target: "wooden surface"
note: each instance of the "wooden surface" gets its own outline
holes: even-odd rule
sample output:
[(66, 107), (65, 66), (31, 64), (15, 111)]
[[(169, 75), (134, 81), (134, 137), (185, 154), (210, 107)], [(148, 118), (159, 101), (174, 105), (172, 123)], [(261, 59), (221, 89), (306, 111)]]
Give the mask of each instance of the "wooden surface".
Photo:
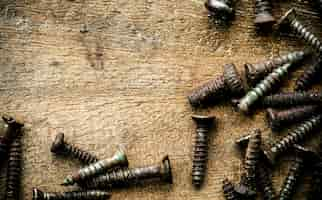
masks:
[[(188, 0), (184, 1), (170, 0), (90, 0), (1, 0), (0, 8), (0, 111), (23, 116), (26, 122), (26, 130), (24, 138), (24, 160), (23, 193), (24, 199), (31, 199), (31, 191), (34, 186), (47, 191), (62, 191), (66, 189), (59, 186), (65, 176), (79, 167), (80, 163), (54, 156), (50, 153), (49, 148), (56, 133), (60, 131), (65, 133), (68, 140), (93, 153), (102, 158), (111, 156), (120, 145), (126, 148), (131, 166), (140, 166), (159, 162), (163, 155), (169, 154), (173, 166), (174, 182), (173, 186), (152, 185), (114, 191), (111, 199), (151, 199), (156, 200), (211, 199), (222, 200), (221, 182), (226, 176), (237, 183), (242, 166), (239, 154), (234, 148), (233, 141), (253, 128), (258, 127), (264, 129), (264, 137), (277, 137), (270, 133), (265, 124), (264, 115), (260, 112), (252, 117), (245, 117), (233, 110), (230, 105), (221, 105), (201, 111), (193, 111), (187, 101), (186, 96), (192, 89), (206, 80), (222, 73), (222, 64), (234, 62), (241, 71), (245, 62), (254, 63), (296, 49), (301, 49), (306, 45), (292, 36), (275, 37), (257, 35), (253, 23), (253, 0), (239, 1), (236, 6), (237, 15), (230, 28), (226, 30), (210, 24), (202, 0)], [(215, 114), (218, 118), (218, 126), (211, 139), (207, 179), (202, 190), (196, 192), (191, 185), (192, 145), (195, 127), (191, 119), (191, 113)], [(302, 10), (301, 18), (309, 23), (310, 29), (319, 36), (321, 32), (320, 20), (308, 1), (275, 1), (274, 15), (278, 18), (289, 8), (293, 6)], [(284, 161), (274, 172), (274, 185), (278, 191), (289, 165)], [(298, 194), (297, 199), (303, 199), (303, 194)]]

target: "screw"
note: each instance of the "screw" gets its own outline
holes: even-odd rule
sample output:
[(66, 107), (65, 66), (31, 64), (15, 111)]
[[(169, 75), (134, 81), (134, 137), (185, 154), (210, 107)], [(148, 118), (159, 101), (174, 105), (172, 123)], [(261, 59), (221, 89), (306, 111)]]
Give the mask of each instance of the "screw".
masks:
[(316, 114), (321, 113), (321, 106), (313, 105), (309, 105), (307, 106), (291, 108), (287, 110), (278, 111), (271, 109), (272, 108), (267, 109), (267, 115), (266, 113), (268, 123), (270, 127), (273, 131), (277, 131), (289, 125), (297, 123), (305, 120)]
[(125, 185), (134, 184), (141, 180), (142, 181), (146, 179), (153, 179), (158, 178), (167, 183), (172, 184), (172, 175), (170, 161), (168, 156), (165, 156), (162, 160), (161, 164), (145, 167), (128, 169), (126, 168), (113, 171), (81, 183), (81, 186), (87, 188), (104, 188), (108, 187), (109, 188), (115, 186), (121, 186)]
[(223, 182), (223, 187), (222, 185), (224, 195), (227, 200), (237, 200), (241, 199), (237, 193), (236, 193), (233, 183), (227, 179), (224, 179)]
[(14, 200), (19, 199), (20, 191), (21, 166), (22, 154), (22, 148), (21, 137), (19, 134), (17, 137), (12, 143), (9, 150), (9, 155), (8, 166), (7, 177), (6, 198), (8, 200)]
[(244, 168), (245, 172), (244, 176), (245, 176), (242, 180), (241, 185), (245, 185), (251, 191), (256, 191), (256, 181), (255, 177), (256, 173), (257, 165), (260, 159), (261, 155), (261, 132), (259, 129), (255, 129), (249, 138), (248, 146), (247, 147), (246, 151)]
[(289, 68), (293, 65), (289, 64), (285, 64), (279, 68), (277, 68), (263, 80), (258, 84), (251, 90), (241, 99), (237, 101), (233, 102), (233, 103), (237, 105), (238, 109), (243, 112), (246, 113), (250, 111), (250, 107), (255, 104), (258, 100), (268, 93), (272, 91), (273, 89), (277, 89), (278, 84), (280, 84), (281, 80), (286, 76), (289, 70)]
[(287, 63), (296, 64), (298, 63), (312, 53), (308, 50), (304, 50), (302, 51), (294, 51), (279, 57), (276, 57), (272, 59), (262, 62), (255, 64), (251, 64), (247, 63), (244, 65), (245, 71), (245, 75), (249, 86), (253, 86), (270, 73), (275, 69)]
[(72, 185), (90, 178), (104, 173), (108, 170), (112, 168), (114, 168), (118, 166), (128, 166), (128, 162), (126, 154), (121, 150), (118, 150), (113, 157), (98, 161), (98, 162), (89, 165), (81, 169), (72, 175), (68, 176), (64, 181), (63, 185), (67, 186), (68, 185)]
[(238, 96), (244, 93), (244, 89), (241, 78), (234, 64), (225, 64), (224, 67), (224, 71), (223, 75), (216, 78), (208, 82), (192, 91), (192, 92), (188, 97), (190, 104), (194, 107), (202, 106), (202, 105), (206, 106), (206, 105), (223, 98), (228, 96)]
[(62, 133), (58, 133), (53, 143), (52, 142), (51, 151), (52, 153), (64, 155), (69, 155), (73, 157), (78, 159), (80, 161), (85, 164), (89, 164), (93, 163), (98, 162), (98, 158), (90, 153), (80, 149), (79, 148), (75, 146), (70, 144), (64, 140), (64, 134)]
[(277, 25), (278, 28), (282, 28), (286, 26), (290, 27), (296, 33), (299, 38), (303, 40), (314, 48), (317, 52), (321, 53), (322, 51), (322, 45), (319, 39), (312, 33), (305, 28), (300, 21), (296, 19), (296, 12), (294, 8), (293, 8), (288, 11), (285, 14), (279, 21)]
[(201, 187), (202, 183), (203, 183), (206, 171), (207, 160), (208, 154), (208, 136), (215, 120), (215, 116), (205, 116), (193, 115), (192, 118), (196, 123), (197, 127), (196, 130), (196, 134), (194, 150), (193, 162), (192, 171), (192, 182), (194, 186), (198, 188)]
[(280, 140), (273, 144), (273, 145), (265, 154), (271, 164), (274, 164), (276, 160), (277, 156), (294, 146), (296, 144), (303, 141), (304, 140), (315, 133), (314, 131), (321, 126), (322, 119), (322, 115), (318, 115), (320, 116), (315, 116), (305, 121), (290, 131), (288, 135), (280, 139)]
[(33, 200), (82, 200), (104, 200), (110, 197), (111, 196), (108, 192), (100, 191), (92, 190), (94, 191), (82, 191), (62, 192), (54, 192), (48, 193), (50, 192), (44, 192), (36, 188), (34, 188), (33, 191)]
[(21, 121), (17, 120), (10, 116), (6, 115), (4, 116), (2, 116), (3, 121), (1, 123), (2, 128), (0, 131), (0, 136), (1, 134), (0, 141), (0, 163), (4, 162), (5, 159), (8, 153), (8, 150), (9, 146), (16, 137), (20, 134), (21, 130), (24, 125)]
[[(271, 175), (267, 166), (266, 165), (265, 160), (263, 160), (263, 156), (264, 154), (262, 149), (260, 149), (260, 161), (265, 161), (263, 162), (259, 162), (257, 166), (256, 175), (256, 179), (259, 184), (259, 189), (261, 189), (264, 197), (264, 200), (272, 200), (276, 198), (275, 192), (272, 184)], [(243, 136), (235, 141), (236, 145), (238, 145), (241, 149), (245, 149), (247, 146), (252, 135), (250, 134), (248, 135)], [(245, 182), (245, 176), (242, 176), (242, 178), (241, 182)], [(238, 192), (236, 193), (243, 194), (241, 193), (236, 189), (236, 188), (234, 189)], [(256, 195), (254, 194), (249, 193), (252, 194), (248, 196)], [(249, 188), (248, 191), (250, 191)], [(247, 195), (242, 195), (245, 196)]]
[(295, 87), (295, 91), (304, 91), (308, 89), (315, 83), (319, 81), (320, 81), (320, 75), (322, 71), (322, 60), (320, 57), (314, 64), (307, 68), (301, 76), (296, 80)]
[(213, 17), (217, 17), (221, 18), (225, 20), (233, 17), (234, 15), (234, 10), (232, 7), (232, 0), (208, 0), (205, 2), (205, 6), (206, 8), (209, 12), (209, 16)]
[(274, 17), (272, 15), (272, 7), (271, 0), (256, 0), (255, 3), (255, 14), (256, 16), (254, 22), (255, 24), (260, 26), (264, 28), (268, 28), (272, 26), (272, 25), (275, 21)]
[(288, 200), (292, 199), (292, 195), (294, 194), (296, 185), (297, 185), (298, 181), (299, 178), (303, 171), (305, 163), (306, 165), (307, 163), (305, 162), (312, 161), (311, 159), (313, 159), (313, 162), (320, 158), (313, 152), (307, 149), (297, 145), (294, 146), (296, 153), (296, 157), (293, 163), (290, 168), (287, 176), (283, 183), (282, 188), (280, 192), (280, 200)]
[(263, 107), (272, 107), (277, 108), (275, 107), (281, 108), (299, 106), (306, 105), (310, 105), (321, 104), (322, 102), (322, 93), (320, 92), (296, 92), (294, 93), (283, 93), (267, 96), (263, 99), (261, 103)]

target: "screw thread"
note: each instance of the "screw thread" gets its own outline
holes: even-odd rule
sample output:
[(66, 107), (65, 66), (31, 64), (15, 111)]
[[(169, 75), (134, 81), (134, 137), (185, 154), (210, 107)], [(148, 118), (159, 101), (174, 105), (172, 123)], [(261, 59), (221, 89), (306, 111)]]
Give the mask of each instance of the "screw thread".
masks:
[(263, 14), (270, 14), (268, 15), (272, 16), (271, 11), (272, 13), (272, 4), (270, 0), (256, 0), (255, 3), (255, 13), (256, 15)]
[(64, 147), (66, 155), (70, 155), (77, 159), (86, 164), (89, 164), (94, 163), (99, 161), (97, 157), (92, 154), (77, 147), (73, 145), (66, 143), (65, 142), (65, 147)]
[(227, 86), (227, 92), (229, 92), (229, 95), (234, 96), (238, 96), (243, 95), (245, 91), (244, 88), (241, 78), (241, 77), (237, 70), (235, 65), (233, 64), (227, 64), (225, 65), (224, 66), (224, 81)]
[(319, 113), (321, 113), (320, 108), (321, 110), (321, 107), (316, 105), (312, 105), (307, 106), (299, 107), (292, 108), (288, 110), (278, 111), (272, 109), (268, 109), (267, 112), (267, 120), (268, 118), (269, 125), (273, 131), (276, 131), (289, 125), (297, 123), (305, 120)]
[[(111, 196), (110, 195), (108, 192), (100, 191), (82, 191), (62, 192), (43, 192), (37, 191), (37, 195), (35, 191), (34, 192), (34, 199), (36, 200), (40, 199), (38, 200), (104, 200)], [(38, 199), (35, 198), (36, 195)]]
[(206, 170), (208, 154), (208, 136), (209, 128), (207, 127), (199, 127), (195, 130), (197, 134), (195, 140), (194, 152), (192, 170), (192, 182), (196, 187), (200, 187), (204, 180)]
[(224, 76), (220, 76), (208, 82), (192, 91), (192, 92), (188, 97), (188, 99), (190, 103), (193, 107), (196, 107), (209, 104), (213, 101), (220, 99), (224, 96), (226, 90), (225, 87)]
[(322, 52), (322, 45), (319, 39), (312, 33), (305, 28), (297, 19), (293, 19), (290, 24), (290, 25), (295, 31), (299, 37), (309, 44), (315, 49), (319, 52)]
[(234, 186), (231, 181), (227, 180), (229, 179), (224, 179), (223, 181), (223, 185), (222, 187), (224, 195), (227, 200), (238, 200), (240, 199), (238, 195), (235, 191)]
[(259, 80), (263, 79), (266, 75), (270, 73), (275, 69), (287, 63), (295, 64), (302, 60), (311, 53), (308, 51), (294, 51), (285, 55), (271, 59), (261, 63), (253, 64), (245, 64), (245, 74), (247, 79), (247, 83), (250, 85), (255, 85)]
[(276, 89), (277, 86), (281, 81), (287, 75), (288, 71), (291, 66), (291, 64), (286, 64), (276, 69), (263, 80), (258, 84), (251, 90), (240, 100), (239, 101), (238, 105), (237, 105), (239, 109), (240, 110), (244, 112), (248, 112), (250, 107), (254, 104), (261, 98), (265, 95), (270, 92), (274, 89)]
[(7, 178), (6, 199), (9, 200), (15, 200), (19, 199), (21, 170), (22, 151), (22, 147), (21, 138), (19, 135), (13, 142), (10, 147), (8, 165)]
[(115, 186), (124, 186), (137, 183), (140, 180), (156, 178), (160, 178), (162, 175), (161, 176), (160, 166), (149, 166), (151, 167), (147, 167), (128, 169), (120, 169), (116, 171), (112, 171), (103, 175), (89, 180), (81, 183), (80, 185), (83, 187), (88, 188), (109, 188)]
[(319, 59), (318, 61), (306, 69), (302, 75), (296, 80), (295, 87), (295, 91), (304, 91), (308, 89), (315, 83), (319, 81), (320, 79), (320, 74), (322, 71), (322, 59)]
[(76, 182), (80, 182), (90, 178), (104, 173), (113, 168), (117, 167), (128, 166), (128, 161), (126, 156), (124, 152), (122, 151), (118, 151), (113, 157), (98, 161), (85, 167), (80, 169), (79, 171), (72, 175), (67, 177), (64, 181), (63, 185), (72, 185)]
[(310, 134), (314, 134), (314, 130), (315, 130), (321, 126), (322, 118), (322, 114), (318, 116), (312, 117), (311, 119), (307, 120), (301, 124), (291, 131), (288, 135), (284, 137), (276, 143), (271, 147), (268, 153), (268, 156), (272, 156), (270, 158), (273, 162), (277, 155), (282, 154), (280, 153), (284, 152), (294, 145), (302, 141), (307, 138)]
[(292, 165), (284, 182), (282, 186), (282, 188), (280, 192), (280, 196), (279, 199), (282, 200), (288, 200), (292, 199), (292, 195), (294, 194), (296, 188), (295, 187), (302, 172), (304, 167), (304, 162), (302, 158), (297, 157)]
[(258, 167), (257, 174), (256, 172), (257, 179), (259, 183), (260, 188), (263, 194), (263, 199), (266, 200), (272, 200), (276, 198), (276, 195), (272, 184), (271, 175), (268, 168), (262, 164), (261, 163)]
[(297, 92), (293, 93), (282, 93), (265, 97), (262, 101), (262, 105), (265, 107), (291, 107), (303, 105), (318, 104), (322, 103), (322, 93), (312, 92)]
[(260, 159), (261, 155), (261, 134), (260, 130), (256, 129), (249, 139), (248, 147), (247, 148), (246, 152), (244, 170), (245, 168), (245, 182), (244, 184), (252, 190), (255, 191), (256, 189), (256, 173), (257, 165)]

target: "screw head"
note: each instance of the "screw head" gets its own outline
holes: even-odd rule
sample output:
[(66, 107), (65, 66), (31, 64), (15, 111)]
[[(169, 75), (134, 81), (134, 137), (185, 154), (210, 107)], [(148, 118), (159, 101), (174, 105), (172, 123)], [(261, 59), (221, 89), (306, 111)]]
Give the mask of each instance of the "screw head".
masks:
[(267, 13), (260, 13), (262, 14), (257, 14), (255, 19), (254, 22), (256, 24), (262, 27), (270, 27), (275, 23), (275, 19), (271, 14)]
[(291, 20), (295, 19), (296, 15), (296, 12), (294, 8), (293, 8), (289, 10), (278, 20), (278, 21), (276, 25), (278, 29), (279, 29), (285, 25), (287, 25)]
[(161, 177), (164, 182), (172, 184), (173, 182), (173, 178), (172, 173), (170, 160), (168, 155), (167, 155), (162, 159), (161, 170)]
[(231, 63), (232, 64), (228, 64), (224, 65), (224, 70), (223, 77), (224, 75), (225, 84), (227, 84), (229, 88), (230, 93), (234, 96), (238, 96), (244, 94), (245, 90), (241, 77), (235, 65)]
[(213, 116), (196, 115), (195, 115), (192, 115), (192, 119), (196, 122), (197, 125), (202, 125), (211, 126), (216, 118)]
[(295, 148), (296, 155), (302, 158), (311, 163), (316, 163), (321, 162), (321, 157), (315, 152), (309, 149), (299, 145), (294, 145), (294, 150)]
[(205, 2), (205, 6), (207, 10), (212, 14), (210, 15), (217, 16), (223, 18), (227, 18), (231, 17), (234, 13), (234, 10), (223, 1), (213, 0), (208, 0)]
[(42, 191), (36, 188), (34, 188), (33, 190), (33, 194), (32, 197), (33, 195), (32, 199), (35, 200), (43, 200), (44, 199), (44, 195)]
[(51, 151), (53, 153), (62, 153), (64, 148), (65, 141), (64, 140), (64, 133), (58, 133), (56, 136), (56, 137), (53, 143), (52, 142)]

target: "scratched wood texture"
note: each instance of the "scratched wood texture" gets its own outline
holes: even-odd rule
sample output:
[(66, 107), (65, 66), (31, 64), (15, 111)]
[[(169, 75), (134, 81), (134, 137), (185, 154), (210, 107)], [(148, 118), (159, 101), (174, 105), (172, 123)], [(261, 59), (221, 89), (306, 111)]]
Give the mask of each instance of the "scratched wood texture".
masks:
[[(208, 109), (193, 111), (187, 101), (186, 96), (194, 87), (211, 78), (222, 73), (222, 64), (234, 62), (242, 72), (244, 62), (257, 62), (296, 49), (301, 49), (306, 45), (292, 36), (264, 36), (256, 33), (253, 23), (253, 0), (237, 1), (237, 16), (228, 29), (220, 28), (210, 23), (203, 5), (203, 0), (188, 0), (184, 1), (170, 0), (138, 0), (134, 1), (122, 0), (0, 0), (0, 111), (20, 115), (25, 119), (26, 127), (24, 139), (24, 163), (22, 196), (26, 199), (31, 199), (32, 187), (38, 187), (46, 191), (63, 191), (67, 189), (59, 186), (65, 176), (80, 167), (80, 163), (54, 156), (49, 151), (51, 143), (57, 132), (64, 132), (69, 141), (103, 158), (111, 156), (119, 146), (125, 147), (132, 167), (159, 162), (164, 154), (169, 154), (173, 167), (174, 182), (172, 186), (156, 185), (140, 186), (113, 192), (112, 199), (149, 199), (153, 200), (180, 199), (223, 199), (221, 182), (226, 176), (237, 183), (242, 165), (238, 151), (234, 147), (234, 140), (256, 127), (264, 129), (264, 137), (277, 137), (268, 131), (263, 113), (259, 111), (254, 117), (246, 117), (234, 111), (229, 104), (216, 106)], [(218, 117), (217, 129), (211, 138), (207, 179), (202, 190), (196, 192), (191, 185), (192, 145), (195, 127), (191, 119), (192, 113), (212, 114)], [(320, 19), (309, 1), (275, 1), (274, 15), (278, 18), (290, 7), (295, 7), (301, 10), (301, 17), (319, 37), (322, 33)], [(274, 172), (274, 185), (278, 191), (289, 165), (285, 160)], [(303, 199), (305, 187), (301, 187), (295, 199)], [(5, 182), (4, 168), (2, 168), (1, 186)], [(296, 75), (292, 75), (290, 79), (295, 79)]]

